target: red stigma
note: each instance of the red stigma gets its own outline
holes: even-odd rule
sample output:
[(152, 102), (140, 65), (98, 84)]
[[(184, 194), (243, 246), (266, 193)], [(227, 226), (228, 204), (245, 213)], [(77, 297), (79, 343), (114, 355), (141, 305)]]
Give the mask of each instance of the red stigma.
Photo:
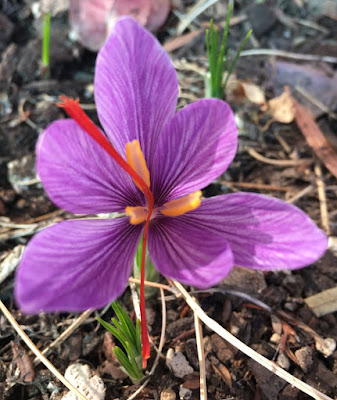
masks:
[(147, 360), (150, 356), (150, 345), (149, 341), (146, 321), (145, 304), (145, 260), (146, 252), (147, 236), (149, 224), (151, 216), (153, 209), (153, 204), (150, 204), (144, 230), (142, 248), (141, 271), (140, 294), (140, 301), (141, 323), (141, 328), (142, 350), (143, 364), (143, 368), (146, 368)]
[(144, 228), (142, 252), (141, 272), (140, 295), (141, 329), (143, 368), (146, 368), (147, 360), (150, 356), (150, 346), (147, 329), (145, 309), (145, 295), (144, 297), (145, 287), (144, 283), (145, 279), (145, 260), (147, 237), (148, 229), (154, 203), (154, 198), (152, 192), (144, 181), (134, 170), (121, 156), (93, 122), (87, 115), (81, 107), (79, 103), (79, 99), (73, 99), (66, 96), (59, 96), (61, 102), (57, 104), (58, 107), (63, 108), (70, 117), (76, 121), (78, 125), (108, 153), (139, 185), (144, 194), (148, 200), (148, 213)]

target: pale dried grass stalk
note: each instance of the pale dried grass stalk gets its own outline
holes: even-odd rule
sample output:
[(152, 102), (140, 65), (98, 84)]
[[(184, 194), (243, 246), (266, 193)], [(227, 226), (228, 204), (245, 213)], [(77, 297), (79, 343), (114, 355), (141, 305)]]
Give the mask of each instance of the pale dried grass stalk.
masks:
[(207, 400), (207, 396), (206, 375), (206, 368), (204, 350), (203, 339), (202, 328), (200, 320), (196, 312), (194, 312), (194, 319), (195, 331), (197, 347), (197, 351), (199, 363), (200, 383), (200, 400)]

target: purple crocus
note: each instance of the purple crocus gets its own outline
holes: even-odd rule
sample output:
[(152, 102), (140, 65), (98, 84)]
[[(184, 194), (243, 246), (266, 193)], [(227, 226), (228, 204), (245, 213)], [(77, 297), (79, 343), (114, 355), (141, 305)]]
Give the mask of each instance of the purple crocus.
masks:
[[(225, 171), (235, 155), (237, 147), (237, 131), (232, 111), (225, 102), (215, 99), (202, 99), (176, 112), (178, 85), (176, 73), (168, 56), (154, 37), (129, 17), (119, 21), (98, 56), (95, 77), (95, 96), (98, 115), (105, 134), (117, 151), (150, 188), (154, 199), (153, 209), (148, 224), (148, 249), (154, 265), (164, 275), (199, 288), (207, 288), (220, 282), (235, 265), (264, 270), (300, 268), (316, 261), (324, 252), (327, 246), (327, 237), (300, 209), (276, 199), (252, 193), (237, 193), (202, 199), (200, 190), (208, 185)], [(66, 221), (51, 226), (36, 235), (28, 245), (18, 270), (16, 284), (16, 301), (24, 312), (53, 311), (78, 311), (90, 308), (100, 308), (119, 296), (124, 291), (131, 273), (138, 244), (144, 228), (149, 209), (149, 203), (144, 191), (101, 145), (90, 136), (83, 120), (75, 115), (74, 119), (59, 120), (49, 125), (39, 139), (37, 146), (37, 170), (48, 195), (57, 206), (76, 214), (92, 214), (126, 212), (127, 216), (113, 219), (107, 217)]]

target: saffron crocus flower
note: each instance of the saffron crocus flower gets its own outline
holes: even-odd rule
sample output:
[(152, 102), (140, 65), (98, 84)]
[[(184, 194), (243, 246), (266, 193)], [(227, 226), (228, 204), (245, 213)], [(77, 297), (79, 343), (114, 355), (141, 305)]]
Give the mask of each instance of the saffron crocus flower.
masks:
[(323, 254), (327, 246), (327, 237), (300, 209), (276, 199), (252, 193), (235, 193), (201, 200), (201, 190), (224, 172), (234, 157), (237, 147), (237, 130), (232, 112), (225, 102), (215, 99), (202, 99), (176, 112), (178, 85), (176, 73), (168, 56), (153, 36), (131, 19), (127, 18), (119, 21), (98, 56), (95, 77), (95, 96), (99, 119), (112, 146), (103, 134), (87, 117), (76, 102), (65, 99), (64, 107), (72, 118), (53, 122), (40, 137), (37, 146), (37, 171), (50, 198), (60, 207), (77, 214), (92, 214), (118, 212), (126, 212), (127, 216), (115, 219), (91, 219), (66, 221), (47, 228), (35, 236), (29, 243), (17, 272), (16, 297), (18, 305), (26, 312), (71, 310), (76, 311), (102, 307), (120, 295), (124, 290), (132, 270), (134, 258), (142, 232), (147, 235), (149, 253), (156, 268), (164, 275), (199, 288), (207, 288), (220, 282), (235, 265), (264, 270), (279, 269), (296, 269), (312, 263)]

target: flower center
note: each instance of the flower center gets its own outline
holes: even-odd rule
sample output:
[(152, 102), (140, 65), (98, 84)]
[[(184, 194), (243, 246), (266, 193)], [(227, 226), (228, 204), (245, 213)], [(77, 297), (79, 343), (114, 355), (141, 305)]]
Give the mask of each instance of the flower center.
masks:
[[(153, 209), (151, 218), (153, 218), (160, 213), (167, 216), (174, 217), (182, 215), (199, 207), (202, 193), (200, 190), (174, 200), (164, 203), (163, 205)], [(126, 158), (128, 163), (132, 168), (142, 179), (149, 188), (150, 186), (150, 173), (147, 167), (145, 159), (138, 140), (134, 140), (126, 144)], [(130, 217), (130, 223), (136, 225), (145, 222), (148, 216), (148, 207), (140, 206), (133, 207), (128, 205), (125, 210), (126, 214)], [(136, 186), (143, 192), (143, 188), (133, 179)]]

